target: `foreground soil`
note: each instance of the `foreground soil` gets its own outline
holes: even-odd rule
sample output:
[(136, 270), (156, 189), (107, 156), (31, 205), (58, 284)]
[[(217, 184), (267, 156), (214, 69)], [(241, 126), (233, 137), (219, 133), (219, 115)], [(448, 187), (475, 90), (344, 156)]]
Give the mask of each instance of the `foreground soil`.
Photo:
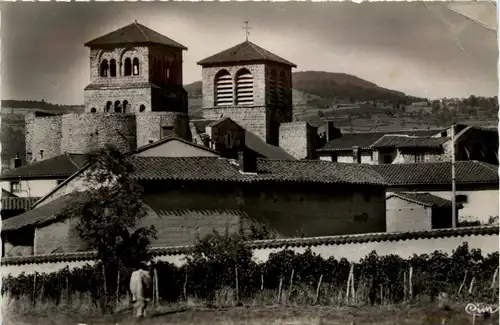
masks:
[(467, 314), (462, 306), (457, 306), (448, 311), (441, 310), (433, 306), (420, 307), (400, 306), (383, 307), (270, 307), (266, 308), (246, 307), (238, 307), (222, 309), (209, 309), (189, 308), (185, 309), (161, 307), (150, 310), (146, 318), (139, 320), (133, 318), (131, 309), (124, 310), (113, 315), (99, 316), (89, 316), (73, 312), (56, 311), (52, 312), (47, 311), (39, 314), (14, 315), (4, 314), (2, 324), (7, 325), (43, 325), (54, 324), (83, 325), (148, 324), (153, 325), (176, 324), (187, 324), (206, 325), (210, 324), (239, 325), (293, 325), (297, 324), (312, 325), (423, 325), (463, 325), (469, 324), (499, 325), (498, 313), (489, 318), (477, 317), (473, 320), (472, 316)]

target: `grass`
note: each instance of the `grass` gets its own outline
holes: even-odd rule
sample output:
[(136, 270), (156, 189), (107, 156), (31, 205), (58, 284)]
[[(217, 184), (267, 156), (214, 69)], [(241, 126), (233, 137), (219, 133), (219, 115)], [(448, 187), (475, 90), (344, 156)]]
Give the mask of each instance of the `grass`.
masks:
[[(279, 325), (283, 324), (346, 325), (439, 325), (443, 323), (452, 325), (473, 324), (472, 317), (465, 312), (465, 303), (451, 303), (451, 310), (447, 311), (435, 304), (416, 299), (410, 304), (367, 306), (360, 303), (356, 305), (342, 305), (338, 295), (333, 293), (328, 297), (322, 297), (320, 306), (311, 306), (311, 299), (306, 292), (299, 290), (290, 300), (286, 291), (283, 292), (281, 303), (277, 302), (275, 291), (262, 291), (251, 299), (243, 300), (243, 306), (237, 307), (234, 291), (230, 287), (218, 291), (212, 303), (207, 302), (191, 297), (186, 301), (153, 305), (148, 307), (146, 319), (137, 320), (132, 317), (132, 311), (126, 298), (118, 302), (112, 315), (102, 315), (100, 309), (92, 303), (90, 297), (85, 294), (73, 296), (71, 302), (62, 298), (60, 304), (56, 306), (53, 302), (37, 299), (37, 303), (34, 307), (29, 297), (14, 299), (3, 296), (2, 305), (3, 324), (35, 325), (62, 324), (127, 324), (146, 323), (154, 325), (173, 324), (187, 324), (206, 325), (210, 324), (231, 325)], [(475, 318), (474, 324), (499, 324), (497, 313), (489, 319)]]

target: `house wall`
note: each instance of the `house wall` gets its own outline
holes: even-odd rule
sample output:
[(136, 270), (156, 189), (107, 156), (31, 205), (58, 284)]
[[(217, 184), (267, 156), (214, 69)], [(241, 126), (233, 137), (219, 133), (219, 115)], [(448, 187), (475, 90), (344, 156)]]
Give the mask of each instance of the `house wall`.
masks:
[[(352, 150), (350, 151), (341, 151), (337, 152), (337, 162), (342, 163), (354, 163), (353, 155)], [(361, 153), (361, 163), (366, 164), (373, 164), (372, 153), (371, 151), (362, 150)], [(331, 160), (331, 153), (323, 153), (320, 155), (325, 156), (327, 156), (326, 160), (332, 161)], [(320, 157), (320, 159), (326, 159), (321, 157)]]
[(387, 206), (386, 211), (387, 232), (412, 231), (417, 231), (432, 230), (432, 209), (424, 206), (409, 202), (398, 197), (389, 197), (386, 202)]
[(50, 224), (46, 226), (35, 229), (34, 251), (34, 255), (57, 253), (63, 253), (79, 251), (86, 251), (86, 246), (79, 236), (75, 228), (78, 222), (78, 219), (67, 219), (62, 221)]
[[(471, 221), (478, 220), (483, 223), (487, 222), (490, 216), (499, 216), (499, 192), (498, 187), (489, 186), (489, 188), (485, 186), (476, 186), (476, 188), (465, 188), (461, 189), (457, 185), (456, 195), (467, 195), (468, 199), (468, 203), (463, 203), (463, 208), (459, 212), (459, 221)], [(411, 191), (415, 190), (422, 193), (426, 192), (449, 200), (453, 199), (451, 190), (441, 188), (431, 187), (426, 188), (422, 187), (416, 189), (399, 187), (388, 189), (388, 194), (400, 191)]]
[[(58, 186), (58, 180), (54, 179), (35, 179), (33, 180), (22, 180), (18, 183), (20, 183), (21, 190), (12, 193), (19, 197), (42, 197), (49, 193), (52, 190)], [(11, 192), (11, 181), (1, 181), (0, 184), (1, 188), (7, 191)]]

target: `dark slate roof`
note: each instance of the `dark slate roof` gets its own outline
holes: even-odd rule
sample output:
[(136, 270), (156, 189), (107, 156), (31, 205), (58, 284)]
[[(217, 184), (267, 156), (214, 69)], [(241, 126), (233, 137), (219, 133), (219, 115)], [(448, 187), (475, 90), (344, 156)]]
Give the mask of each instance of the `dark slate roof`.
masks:
[(371, 147), (376, 148), (439, 148), (446, 142), (451, 139), (448, 137), (419, 137), (403, 135), (384, 135), (372, 144)]
[(29, 210), (32, 205), (40, 199), (39, 197), (2, 197), (1, 200), (1, 209), (2, 211), (7, 210)]
[(222, 64), (257, 61), (271, 61), (287, 65), (293, 67), (297, 67), (296, 65), (268, 51), (249, 41), (246, 41), (237, 45), (197, 62), (198, 65), (204, 66)]
[(436, 129), (432, 130), (402, 130), (398, 131), (376, 132), (343, 133), (341, 137), (328, 142), (321, 148), (316, 151), (335, 151), (352, 150), (352, 146), (358, 146), (362, 149), (369, 149), (374, 143), (385, 135), (392, 134), (408, 135), (425, 137), (429, 137), (438, 134), (443, 130), (440, 129)]
[(0, 180), (38, 179), (39, 178), (53, 178), (57, 179), (69, 177), (86, 164), (89, 160), (89, 156), (84, 154), (65, 154), (30, 164), (22, 166), (18, 168), (9, 170), (0, 175)]
[(205, 133), (205, 130), (206, 126), (207, 126), (218, 120), (201, 119), (197, 119), (199, 120), (191, 120), (196, 129), (199, 133)]
[(165, 36), (160, 34), (145, 26), (136, 22), (133, 23), (90, 41), (84, 44), (88, 47), (96, 47), (106, 45), (128, 44), (132, 43), (139, 44), (159, 44), (179, 48), (183, 50), (187, 50), (187, 48), (179, 43)]
[(378, 173), (373, 170), (371, 165), (361, 164), (342, 164), (330, 162), (313, 160), (279, 160), (257, 159), (257, 173), (241, 173), (237, 161), (215, 157), (144, 157), (132, 156), (127, 158), (134, 167), (134, 178), (141, 180), (175, 180), (198, 181), (245, 182), (253, 183), (260, 182), (291, 182), (337, 184), (344, 184), (385, 185), (384, 179)]
[[(499, 234), (499, 226), (483, 226), (481, 227), (467, 227), (451, 229), (439, 229), (424, 231), (385, 233), (372, 233), (366, 234), (300, 238), (263, 240), (248, 242), (247, 245), (253, 249), (268, 249), (294, 247), (307, 247), (323, 245), (337, 245), (363, 243), (378, 242), (392, 242), (396, 241), (403, 242), (407, 240), (470, 236), (490, 236)], [(79, 261), (90, 261), (96, 259), (96, 251), (83, 252), (50, 254), (16, 257), (5, 257), (1, 259), (1, 265), (18, 265), (38, 263), (49, 263)], [(187, 254), (192, 253), (193, 245), (180, 246), (157, 248), (151, 249), (152, 256), (167, 256)]]
[(259, 137), (251, 132), (245, 130), (245, 146), (249, 149), (259, 154), (264, 158), (280, 160), (296, 160), (295, 158), (286, 152), (283, 148), (269, 144), (264, 141)]
[(174, 134), (163, 138), (158, 141), (146, 145), (138, 148), (128, 154), (136, 154), (157, 146), (174, 140), (179, 141), (188, 145), (207, 151), (211, 152), (218, 155), (220, 154), (216, 151), (204, 146), (196, 144), (192, 142), (182, 139)]
[(2, 231), (12, 231), (31, 226), (40, 226), (44, 224), (53, 222), (59, 218), (61, 212), (72, 204), (84, 203), (88, 196), (86, 192), (72, 192), (70, 193), (22, 214), (5, 220), (2, 223)]
[[(397, 197), (410, 202), (416, 203), (416, 204), (428, 207), (436, 207), (440, 208), (447, 207), (452, 207), (452, 201), (440, 197), (429, 193), (417, 193), (401, 192), (393, 193), (386, 198), (388, 199), (392, 197)], [(464, 206), (457, 205), (458, 208), (462, 208)]]
[[(371, 166), (392, 186), (429, 185), (451, 185), (451, 173), (452, 169), (451, 162), (428, 162), (424, 163), (386, 164), (374, 165)], [(457, 161), (455, 164), (456, 180), (456, 184), (498, 184), (499, 180), (498, 175), (498, 166), (478, 161)]]

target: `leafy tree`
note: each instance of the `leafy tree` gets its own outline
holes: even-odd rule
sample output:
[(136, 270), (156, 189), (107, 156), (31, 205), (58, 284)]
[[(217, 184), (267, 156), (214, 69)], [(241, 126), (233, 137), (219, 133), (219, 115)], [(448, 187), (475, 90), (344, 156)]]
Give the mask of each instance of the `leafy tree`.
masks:
[(104, 296), (109, 302), (108, 291), (114, 289), (115, 281), (105, 281), (116, 274), (121, 265), (134, 268), (150, 259), (149, 247), (151, 239), (157, 235), (154, 226), (144, 227), (139, 227), (140, 220), (148, 214), (142, 201), (142, 189), (132, 177), (133, 167), (117, 149), (111, 146), (107, 147), (91, 154), (90, 158), (91, 164), (83, 179), (84, 184), (87, 189), (85, 202), (76, 208), (72, 204), (65, 213), (69, 217), (73, 217), (79, 220), (76, 228), (81, 238), (93, 249), (97, 251), (97, 259), (102, 263), (104, 279)]

